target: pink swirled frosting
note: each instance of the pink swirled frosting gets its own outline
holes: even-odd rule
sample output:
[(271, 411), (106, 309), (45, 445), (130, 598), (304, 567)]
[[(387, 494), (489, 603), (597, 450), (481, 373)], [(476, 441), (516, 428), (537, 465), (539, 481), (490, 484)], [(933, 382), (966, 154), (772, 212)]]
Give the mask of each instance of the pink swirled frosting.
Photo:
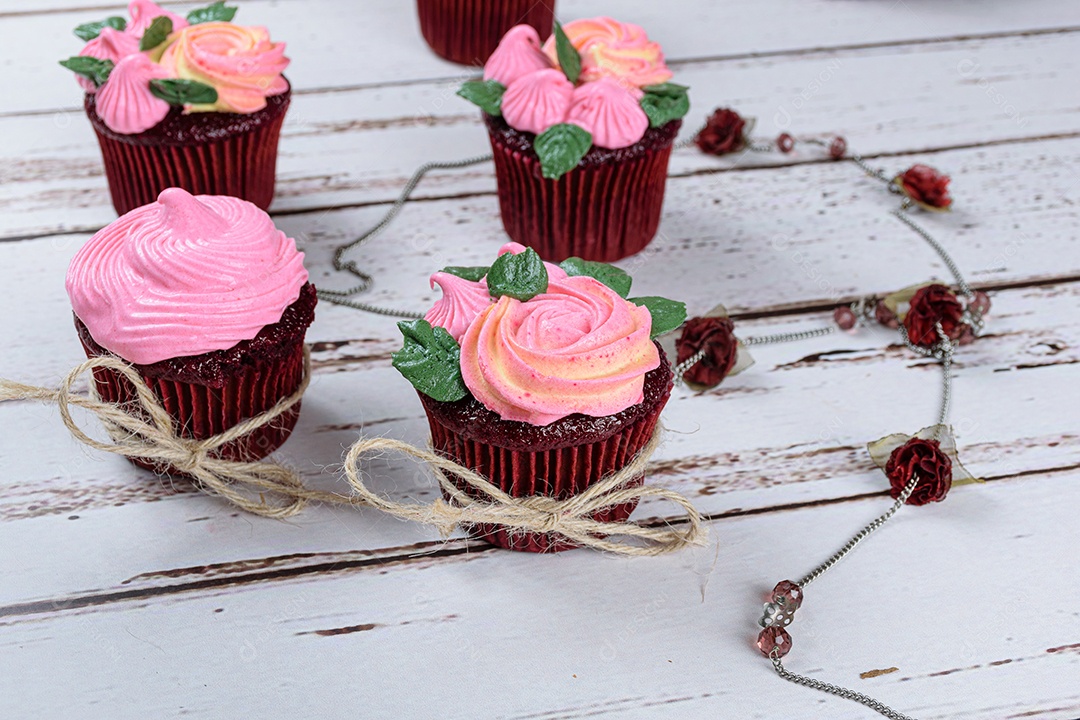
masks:
[[(666, 65), (660, 45), (649, 39), (644, 29), (637, 25), (618, 21), (607, 16), (573, 21), (562, 26), (571, 43), (582, 56), (582, 81), (589, 82), (605, 77), (612, 77), (639, 87), (664, 83), (674, 76)], [(558, 64), (554, 36), (545, 43), (543, 50), (552, 62)]]
[(659, 352), (650, 337), (652, 319), (648, 309), (632, 304), (592, 277), (578, 276), (549, 280), (548, 291), (525, 302), (505, 296), (480, 312), (461, 340), (461, 372), (466, 385), (475, 398), (503, 419), (543, 426), (575, 413), (599, 417), (615, 414), (643, 401), (644, 375), (660, 365)]
[(157, 201), (129, 212), (94, 235), (73, 258), (65, 283), (74, 310), (97, 343), (130, 362), (144, 364), (225, 349), (255, 337), (264, 326), (278, 322), (286, 308), (296, 301), (309, 276), (293, 240), (275, 228), (270, 216), (249, 202), (226, 196), (195, 196), (173, 187), (162, 192)]
[[(97, 37), (90, 40), (79, 53), (79, 56), (92, 57), (101, 60), (108, 60), (116, 64), (126, 57), (139, 52), (139, 40), (134, 35), (105, 26)], [(81, 75), (76, 75), (77, 80), (82, 88), (88, 93), (95, 93), (98, 89), (89, 78)]]
[(142, 53), (136, 53), (121, 60), (112, 71), (108, 82), (98, 91), (95, 110), (109, 128), (120, 134), (133, 134), (142, 132), (158, 124), (169, 113), (171, 106), (165, 101), (155, 96), (150, 90), (149, 80), (168, 77), (168, 73)]

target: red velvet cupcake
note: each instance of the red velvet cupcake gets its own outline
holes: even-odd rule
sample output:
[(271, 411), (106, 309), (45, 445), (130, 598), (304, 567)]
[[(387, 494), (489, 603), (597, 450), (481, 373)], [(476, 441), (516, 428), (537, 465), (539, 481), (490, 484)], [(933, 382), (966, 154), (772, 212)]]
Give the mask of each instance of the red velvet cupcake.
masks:
[[(217, 435), (269, 409), (298, 390), (304, 379), (304, 335), (314, 316), (316, 296), (294, 241), (275, 228), (268, 215), (249, 202), (226, 196), (193, 196), (181, 189), (168, 189), (153, 203), (126, 214), (93, 236), (74, 258), (66, 277), (78, 334), (87, 356), (114, 355), (132, 365), (174, 420), (181, 436), (201, 440)], [(231, 460), (254, 461), (269, 455), (288, 438), (299, 414), (299, 403), (267, 425), (222, 446), (216, 455)], [(134, 399), (134, 389), (127, 380), (107, 367), (94, 370), (96, 392), (108, 402), (123, 403)], [(175, 470), (136, 460), (136, 464), (167, 473)]]
[(237, 10), (218, 3), (190, 12), (185, 18), (165, 10), (147, 0), (134, 0), (130, 6), (131, 22), (118, 17), (77, 27), (76, 34), (89, 41), (80, 54), (61, 63), (75, 72), (87, 93), (84, 106), (99, 141), (114, 207), (119, 214), (153, 202), (165, 188), (180, 187), (194, 194), (233, 195), (267, 209), (273, 199), (278, 141), (291, 94), (289, 84), (281, 74), (290, 61), (284, 56), (284, 43), (271, 43), (265, 28), (239, 26), (229, 22)]
[[(615, 267), (571, 258), (559, 266), (542, 262), (536, 252), (511, 242), (490, 268), (448, 268), (431, 276), (444, 295), (422, 320), (399, 323), (406, 340), (404, 349), (394, 354), (393, 364), (416, 386), (428, 416), (435, 451), (478, 473), (511, 496), (569, 498), (627, 466), (650, 440), (672, 389), (673, 374), (666, 358), (651, 338), (680, 324), (686, 315), (682, 304), (658, 298), (627, 299), (631, 278)], [(468, 528), (469, 533), (506, 549), (553, 553), (576, 545), (561, 534), (515, 531), (500, 526), (478, 525)], [(618, 522), (629, 518), (637, 503), (614, 505), (593, 516), (595, 520)], [(476, 494), (466, 483), (458, 483), (463, 493)], [(629, 482), (640, 486), (644, 476)]]
[(494, 155), (501, 214), (505, 229), (512, 239), (535, 249), (545, 259), (558, 262), (574, 255), (592, 261), (613, 261), (642, 251), (656, 234), (662, 210), (669, 158), (684, 115), (690, 110), (686, 87), (672, 83), (659, 46), (648, 39), (641, 27), (605, 18), (569, 22), (541, 47), (539, 35), (529, 26), (517, 26), (507, 33), (485, 66), (484, 80), (467, 82), (458, 93), (483, 108)]
[(422, 33), (429, 46), (441, 57), (460, 64), (482, 66), (498, 45), (501, 38), (511, 28), (520, 24), (529, 25), (546, 37), (552, 30), (555, 0), (417, 0), (417, 9)]

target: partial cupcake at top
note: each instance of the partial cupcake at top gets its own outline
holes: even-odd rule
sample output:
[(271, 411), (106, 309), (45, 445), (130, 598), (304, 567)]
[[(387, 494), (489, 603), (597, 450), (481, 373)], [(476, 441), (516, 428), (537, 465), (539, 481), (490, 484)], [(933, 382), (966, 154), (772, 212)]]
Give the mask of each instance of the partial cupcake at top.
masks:
[[(656, 297), (629, 298), (631, 276), (612, 266), (571, 258), (558, 265), (542, 262), (535, 251), (510, 242), (490, 267), (448, 267), (430, 277), (443, 294), (422, 320), (398, 323), (405, 337), (404, 347), (393, 355), (393, 365), (414, 385), (427, 412), (435, 451), (480, 474), (511, 496), (571, 497), (627, 466), (650, 440), (673, 385), (670, 365), (653, 338), (680, 325), (686, 317), (683, 304)], [(502, 547), (535, 552), (555, 551), (574, 547), (563, 535), (514, 532), (503, 527), (478, 525), (469, 532)], [(627, 519), (637, 503), (612, 506), (595, 516), (596, 520), (617, 522)]]
[[(293, 240), (276, 228), (268, 215), (251, 203), (228, 196), (194, 196), (181, 189), (168, 189), (153, 203), (131, 211), (94, 235), (73, 258), (65, 282), (74, 311), (76, 329), (88, 357), (111, 355), (130, 363), (160, 400), (184, 437), (205, 440), (269, 409), (298, 390), (304, 377), (304, 336), (313, 319), (316, 296)], [(252, 462), (271, 453), (288, 438), (299, 414), (299, 403), (271, 423), (220, 448), (219, 457)], [(94, 373), (96, 390), (105, 401), (122, 404), (134, 399), (132, 384), (111, 369), (97, 368)], [(172, 469), (137, 463), (161, 471)]]
[(570, 22), (543, 43), (535, 29), (524, 24), (510, 30), (485, 65), (483, 81), (467, 81), (458, 93), (483, 109), (494, 155), (502, 220), (510, 239), (535, 249), (546, 260), (559, 261), (572, 256), (606, 263), (640, 252), (655, 236), (660, 221), (670, 152), (689, 105), (687, 87), (673, 83), (661, 49), (639, 26), (601, 17)]
[(551, 32), (554, 14), (555, 0), (417, 0), (417, 10), (422, 34), (432, 50), (445, 59), (461, 64), (482, 66), (495, 49), (503, 35), (511, 28), (520, 24), (529, 25), (545, 36)]
[(162, 190), (176, 186), (197, 194), (229, 195), (245, 199), (266, 210), (273, 199), (279, 136), (291, 95), (290, 86), (282, 74), (289, 63), (283, 43), (271, 42), (267, 28), (243, 26), (231, 23), (237, 9), (219, 1), (181, 16), (146, 0), (133, 0), (129, 6), (130, 20), (115, 16), (78, 26), (74, 33), (87, 43), (78, 55), (60, 63), (74, 72), (85, 93), (84, 107), (99, 140), (113, 204), (119, 214), (154, 201)]

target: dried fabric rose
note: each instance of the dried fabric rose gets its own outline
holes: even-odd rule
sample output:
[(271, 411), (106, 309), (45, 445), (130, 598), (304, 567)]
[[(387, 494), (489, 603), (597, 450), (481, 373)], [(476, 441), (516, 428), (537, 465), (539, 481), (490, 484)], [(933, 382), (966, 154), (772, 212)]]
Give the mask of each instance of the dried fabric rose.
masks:
[(738, 151), (744, 148), (746, 144), (747, 121), (733, 110), (726, 108), (718, 108), (708, 119), (706, 125), (695, 138), (696, 145), (705, 153), (719, 156)]
[(952, 200), (948, 193), (948, 187), (950, 180), (948, 176), (927, 165), (916, 164), (900, 175), (893, 181), (903, 192), (907, 197), (920, 206), (926, 209), (938, 211), (948, 210), (951, 206)]
[(738, 356), (738, 341), (734, 334), (734, 324), (728, 317), (696, 317), (688, 320), (685, 324), (681, 335), (676, 344), (677, 352), (677, 363), (682, 363), (704, 349), (705, 353), (701, 360), (688, 369), (683, 378), (688, 384), (703, 386), (709, 388), (719, 385), (735, 366)]
[(939, 322), (945, 335), (954, 340), (960, 337), (964, 328), (961, 318), (963, 314), (963, 306), (951, 289), (941, 284), (932, 284), (919, 289), (911, 299), (909, 309), (904, 318), (903, 322), (911, 343), (924, 347), (933, 347), (940, 339), (935, 326)]
[(943, 500), (952, 486), (952, 459), (942, 451), (940, 441), (914, 437), (892, 451), (885, 469), (891, 485), (890, 494), (894, 499), (898, 498), (914, 473), (918, 474), (919, 480), (905, 504), (919, 506)]

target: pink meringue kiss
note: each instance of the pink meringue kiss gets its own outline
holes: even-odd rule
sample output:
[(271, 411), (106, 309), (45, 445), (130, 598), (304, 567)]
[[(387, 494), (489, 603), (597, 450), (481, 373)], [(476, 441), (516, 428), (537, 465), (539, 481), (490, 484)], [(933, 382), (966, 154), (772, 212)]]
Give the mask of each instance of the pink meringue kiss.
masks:
[(502, 114), (508, 124), (516, 130), (538, 134), (557, 124), (565, 122), (575, 88), (562, 71), (554, 69), (547, 69), (534, 72), (518, 79), (509, 86), (502, 99)]
[(121, 60), (111, 73), (108, 81), (97, 94), (96, 111), (106, 125), (112, 130), (121, 134), (138, 134), (160, 123), (172, 108), (168, 103), (152, 94), (149, 84), (150, 80), (169, 77), (169, 73), (151, 60), (144, 53), (136, 53)]
[(539, 34), (532, 25), (518, 25), (508, 31), (484, 66), (484, 80), (494, 80), (506, 86), (524, 76), (536, 71), (552, 68), (552, 63), (541, 50)]
[(643, 93), (635, 87), (623, 87), (614, 79), (605, 78), (576, 87), (574, 91), (571, 105), (565, 121), (577, 125), (591, 133), (594, 145), (613, 150), (631, 146), (642, 139), (649, 127), (649, 120), (639, 102)]
[(458, 342), (472, 323), (481, 312), (494, 302), (490, 294), (485, 280), (474, 282), (446, 272), (435, 272), (430, 279), (431, 287), (439, 286), (443, 295), (425, 315), (424, 319), (432, 325), (446, 329)]
[(136, 38), (140, 38), (156, 18), (162, 16), (168, 17), (172, 22), (172, 31), (176, 32), (189, 26), (188, 21), (182, 16), (165, 9), (150, 0), (132, 0), (129, 4), (129, 10), (130, 21), (127, 26), (125, 32)]
[(592, 277), (577, 276), (549, 283), (548, 291), (524, 303), (506, 295), (480, 313), (461, 340), (461, 366), (464, 382), (475, 398), (503, 419), (544, 426), (575, 413), (604, 418), (642, 402), (645, 374), (661, 365), (658, 349), (650, 337), (652, 319), (648, 309), (632, 304)]
[[(124, 57), (139, 53), (139, 40), (131, 35), (106, 26), (97, 37), (89, 41), (79, 53), (79, 56), (96, 58), (102, 60), (108, 60), (117, 65)], [(98, 89), (91, 80), (81, 75), (76, 75), (77, 80), (82, 88), (88, 93), (95, 93)]]
[(251, 203), (229, 196), (193, 196), (179, 188), (163, 190), (157, 201), (131, 211), (96, 233), (76, 254), (68, 270), (66, 285), (73, 309), (97, 344), (132, 363), (143, 365), (225, 349), (255, 337), (265, 326), (279, 322), (285, 309), (297, 300), (309, 276), (293, 240), (275, 228), (270, 216)]

